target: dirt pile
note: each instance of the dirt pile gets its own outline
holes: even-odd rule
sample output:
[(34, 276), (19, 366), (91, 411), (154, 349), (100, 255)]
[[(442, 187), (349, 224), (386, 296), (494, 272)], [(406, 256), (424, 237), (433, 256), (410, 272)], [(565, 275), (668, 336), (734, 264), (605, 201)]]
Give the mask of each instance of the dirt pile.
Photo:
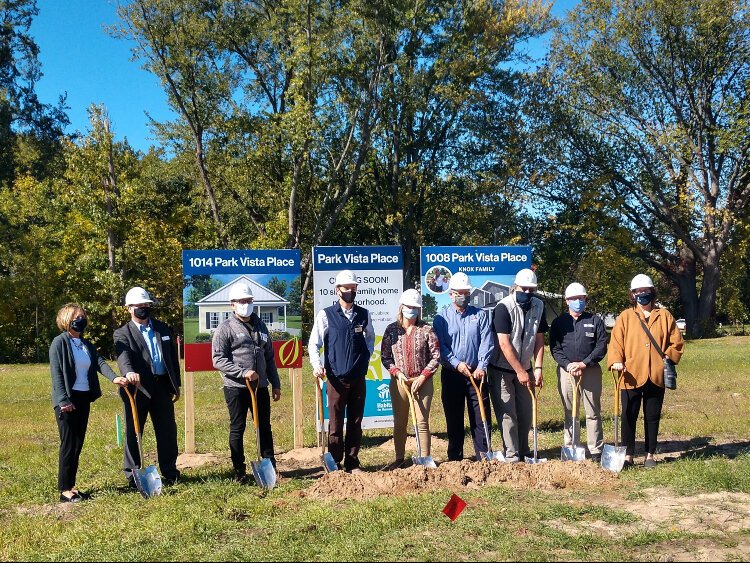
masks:
[(387, 472), (367, 472), (352, 474), (339, 471), (325, 475), (309, 488), (300, 492), (301, 496), (314, 499), (347, 499), (360, 500), (385, 495), (403, 495), (438, 489), (469, 489), (489, 485), (502, 484), (525, 489), (558, 489), (614, 486), (618, 480), (616, 476), (591, 463), (567, 463), (556, 461), (534, 465), (523, 464), (481, 463), (466, 460), (459, 462), (447, 462), (432, 470), (418, 466)]

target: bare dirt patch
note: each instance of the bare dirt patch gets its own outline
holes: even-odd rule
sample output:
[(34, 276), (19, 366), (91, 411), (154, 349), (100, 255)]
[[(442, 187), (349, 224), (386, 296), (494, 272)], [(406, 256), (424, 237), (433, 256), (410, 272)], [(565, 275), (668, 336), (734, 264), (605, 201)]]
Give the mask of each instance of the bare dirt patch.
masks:
[(212, 453), (198, 454), (194, 453), (194, 454), (183, 453), (178, 456), (176, 464), (177, 468), (181, 470), (201, 467), (207, 465), (213, 465), (221, 463), (223, 460), (216, 455)]
[(53, 517), (63, 521), (71, 520), (75, 518), (76, 503), (64, 503), (48, 504), (29, 506), (19, 506), (15, 508), (16, 512), (23, 515), (36, 516)]
[(536, 465), (475, 462), (465, 460), (460, 462), (445, 462), (433, 470), (418, 466), (387, 472), (366, 472), (355, 474), (336, 472), (325, 475), (309, 488), (298, 494), (306, 498), (339, 500), (346, 499), (359, 500), (381, 496), (410, 494), (439, 489), (470, 489), (488, 485), (504, 484), (523, 489), (557, 490), (570, 488), (581, 489), (596, 487), (617, 487), (618, 477), (591, 463), (567, 463), (556, 461)]

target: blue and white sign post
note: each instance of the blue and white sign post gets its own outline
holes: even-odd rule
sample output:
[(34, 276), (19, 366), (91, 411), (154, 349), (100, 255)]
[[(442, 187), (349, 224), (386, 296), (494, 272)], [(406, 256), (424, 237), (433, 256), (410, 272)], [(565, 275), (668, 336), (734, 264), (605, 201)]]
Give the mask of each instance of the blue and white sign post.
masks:
[[(366, 429), (377, 428), (389, 428), (393, 426), (393, 415), (389, 387), (390, 374), (381, 367), (380, 345), (386, 327), (395, 320), (398, 309), (398, 301), (403, 289), (403, 259), (401, 246), (380, 246), (376, 247), (313, 247), (314, 275), (314, 306), (316, 318), (319, 311), (330, 306), (339, 299), (335, 295), (335, 278), (337, 273), (346, 269), (352, 270), (357, 277), (358, 285), (355, 303), (369, 310), (376, 334), (375, 351), (371, 359), (367, 376), (366, 402), (362, 427)], [(328, 415), (326, 401), (324, 401), (324, 416), (327, 424)]]
[(470, 276), (473, 289), (470, 296), (470, 303), (478, 308), (487, 310), (491, 314), (496, 304), (508, 295), (516, 274), (520, 269), (531, 268), (531, 260), (532, 246), (489, 246), (473, 247), (439, 246), (438, 247), (421, 247), (421, 283), (423, 298), (423, 315), (429, 322), (439, 310), (450, 303), (448, 288), (452, 276), (460, 270)]

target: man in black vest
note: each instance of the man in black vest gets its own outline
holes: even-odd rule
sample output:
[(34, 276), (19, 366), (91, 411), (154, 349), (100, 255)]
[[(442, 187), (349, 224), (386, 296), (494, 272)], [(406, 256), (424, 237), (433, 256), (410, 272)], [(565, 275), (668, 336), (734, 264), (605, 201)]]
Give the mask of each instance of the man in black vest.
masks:
[[(335, 290), (338, 301), (318, 313), (309, 340), (308, 349), (315, 376), (320, 379), (328, 377), (327, 391), (329, 410), (329, 439), (328, 448), (335, 461), (340, 464), (343, 459), (345, 471), (355, 473), (361, 471), (358, 457), (362, 435), (362, 421), (365, 407), (366, 379), (370, 358), (374, 350), (375, 335), (369, 310), (354, 304), (358, 284), (355, 274), (349, 270), (343, 270), (335, 278)], [(345, 441), (344, 428), (345, 408), (347, 421)], [(321, 362), (320, 348), (324, 346), (324, 358)]]

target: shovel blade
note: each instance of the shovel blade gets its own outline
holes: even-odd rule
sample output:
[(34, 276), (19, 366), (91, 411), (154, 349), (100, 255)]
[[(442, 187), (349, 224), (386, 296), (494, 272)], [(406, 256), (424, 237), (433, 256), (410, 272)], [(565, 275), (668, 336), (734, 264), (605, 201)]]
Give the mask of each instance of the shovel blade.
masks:
[(276, 483), (276, 472), (269, 458), (264, 458), (258, 462), (252, 462), (251, 465), (254, 478), (257, 484), (263, 488), (270, 490), (273, 489)]
[(338, 465), (333, 458), (331, 452), (326, 452), (321, 456), (321, 460), (324, 468), (327, 473), (332, 472), (340, 470), (339, 469)]
[(622, 469), (624, 465), (626, 452), (626, 446), (617, 447), (609, 445), (605, 445), (601, 458), (601, 464), (602, 468), (616, 473), (619, 473)]
[(415, 465), (423, 466), (434, 469), (438, 467), (436, 464), (432, 457), (433, 456), (421, 456), (423, 457), (416, 456), (412, 456), (412, 460)]
[(534, 464), (545, 463), (548, 461), (547, 458), (527, 457), (524, 458), (526, 464)]
[(499, 451), (491, 451), (483, 452), (481, 454), (482, 459), (489, 461), (494, 461), (505, 462), (507, 461), (503, 453)]
[(162, 490), (162, 483), (156, 467), (152, 465), (143, 470), (140, 469), (134, 470), (134, 479), (137, 489), (144, 498), (148, 498), (160, 495)]
[(578, 446), (572, 446), (570, 447), (563, 447), (561, 451), (561, 461), (585, 461), (585, 448)]

